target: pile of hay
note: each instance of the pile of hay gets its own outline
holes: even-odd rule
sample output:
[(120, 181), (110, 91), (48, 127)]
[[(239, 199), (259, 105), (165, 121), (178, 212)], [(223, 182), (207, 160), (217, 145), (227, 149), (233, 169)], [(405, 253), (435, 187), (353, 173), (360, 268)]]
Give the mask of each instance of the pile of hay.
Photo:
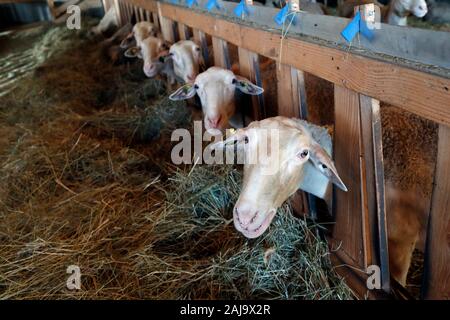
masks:
[[(315, 236), (315, 226), (293, 217), (289, 205), (282, 207), (266, 235), (254, 240), (247, 240), (234, 229), (231, 212), (240, 190), (241, 172), (234, 166), (174, 166), (170, 160), (170, 131), (178, 127), (191, 128), (191, 113), (182, 102), (169, 102), (163, 82), (143, 78), (139, 62), (113, 67), (101, 56), (101, 45), (84, 38), (84, 33), (78, 32), (51, 54), (32, 76), (22, 79), (18, 88), (0, 99), (0, 299), (184, 299), (215, 299), (219, 298), (242, 299), (262, 298), (301, 299), (348, 299), (352, 297), (350, 290), (336, 274), (329, 261), (327, 245)], [(67, 268), (72, 265), (80, 266), (82, 289), (73, 291), (66, 288)], [(54, 37), (65, 37), (67, 30), (57, 27), (48, 31)]]

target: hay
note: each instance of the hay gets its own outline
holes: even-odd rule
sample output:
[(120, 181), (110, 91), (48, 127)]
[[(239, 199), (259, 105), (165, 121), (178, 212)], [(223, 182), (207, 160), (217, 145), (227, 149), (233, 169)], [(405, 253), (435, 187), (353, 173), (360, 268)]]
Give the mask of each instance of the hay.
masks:
[[(170, 102), (166, 96), (163, 82), (143, 78), (139, 63), (113, 67), (99, 55), (100, 46), (88, 41), (80, 32), (65, 48), (49, 56), (30, 78), (22, 79), (16, 89), (1, 99), (0, 108), (0, 299), (214, 299), (219, 298), (242, 299), (264, 298), (273, 299), (350, 299), (352, 294), (330, 265), (326, 243), (315, 237), (315, 226), (304, 220), (294, 218), (288, 203), (282, 207), (266, 235), (254, 240), (247, 240), (236, 231), (232, 222), (232, 209), (240, 190), (241, 172), (234, 166), (174, 166), (170, 161), (170, 132), (176, 127), (191, 128), (190, 113), (183, 103)], [(67, 268), (70, 264), (81, 267), (82, 290), (74, 291), (66, 289)]]

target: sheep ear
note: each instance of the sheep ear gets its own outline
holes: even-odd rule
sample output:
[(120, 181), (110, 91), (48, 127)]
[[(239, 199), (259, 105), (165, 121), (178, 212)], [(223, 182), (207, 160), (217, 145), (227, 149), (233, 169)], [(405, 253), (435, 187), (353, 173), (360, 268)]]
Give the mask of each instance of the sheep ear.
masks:
[(219, 141), (209, 145), (208, 148), (217, 149), (222, 149), (226, 146), (243, 140), (245, 139), (245, 128), (241, 128), (239, 129), (227, 129), (227, 135), (226, 133), (227, 138), (225, 140)]
[(250, 81), (247, 79), (242, 77), (236, 76), (233, 80), (232, 82), (236, 87), (238, 89), (242, 92), (251, 95), (258, 95), (263, 93), (264, 89), (254, 84)]
[(181, 87), (174, 92), (169, 96), (169, 99), (173, 101), (184, 100), (191, 98), (196, 94), (196, 88), (191, 84), (185, 84), (185, 85)]
[(331, 158), (323, 148), (319, 144), (315, 142), (312, 146), (310, 150), (310, 159), (314, 166), (334, 184), (342, 190), (345, 191), (349, 191), (345, 185), (342, 181), (338, 174), (337, 170), (335, 167), (334, 163)]
[(128, 49), (124, 52), (125, 57), (132, 58), (137, 58), (135, 57), (142, 59), (142, 55), (140, 47), (132, 47)]

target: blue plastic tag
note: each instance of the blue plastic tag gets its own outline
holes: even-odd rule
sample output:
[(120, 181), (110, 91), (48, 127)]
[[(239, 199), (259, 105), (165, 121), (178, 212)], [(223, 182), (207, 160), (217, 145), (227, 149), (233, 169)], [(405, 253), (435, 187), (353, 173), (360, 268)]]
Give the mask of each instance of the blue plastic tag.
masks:
[(355, 16), (352, 20), (344, 29), (341, 33), (341, 34), (347, 42), (351, 42), (358, 32), (359, 32), (360, 26), (361, 17), (359, 12), (357, 12)]
[(206, 8), (208, 11), (212, 11), (215, 8), (220, 11), (221, 7), (217, 1), (218, 0), (208, 0), (207, 5), (206, 3)]
[(250, 11), (247, 5), (246, 4), (245, 0), (241, 0), (241, 2), (235, 7), (234, 11), (235, 15), (239, 17), (243, 17), (245, 15), (250, 15)]
[(193, 8), (192, 7), (194, 4), (198, 6), (198, 4), (197, 0), (186, 0), (186, 2), (189, 8)]
[(374, 38), (374, 32), (373, 30), (368, 28), (367, 23), (366, 21), (362, 20), (360, 22), (360, 26), (359, 30), (362, 35), (370, 41)]
[(278, 25), (282, 25), (284, 23), (289, 12), (289, 3), (288, 3), (278, 12), (274, 18), (274, 20)]

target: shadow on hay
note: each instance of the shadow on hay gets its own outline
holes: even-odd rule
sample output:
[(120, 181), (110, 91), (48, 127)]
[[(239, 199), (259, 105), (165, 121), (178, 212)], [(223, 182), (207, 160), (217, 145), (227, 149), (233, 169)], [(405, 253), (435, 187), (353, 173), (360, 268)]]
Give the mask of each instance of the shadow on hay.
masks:
[[(177, 127), (190, 128), (191, 114), (184, 104), (169, 102), (163, 83), (157, 80), (139, 79), (139, 63), (112, 66), (102, 59), (100, 45), (90, 42), (80, 33), (59, 50), (47, 58), (31, 77), (23, 79), (15, 90), (0, 99), (0, 129), (3, 137), (0, 143), (0, 298), (27, 299), (212, 299), (219, 298), (242, 299), (264, 298), (273, 299), (348, 299), (352, 294), (331, 267), (326, 244), (317, 239), (312, 231), (316, 227), (303, 220), (293, 218), (289, 204), (280, 209), (269, 231), (257, 240), (247, 240), (235, 231), (232, 220), (232, 208), (240, 192), (241, 172), (232, 166), (175, 166), (170, 161), (170, 132)], [(79, 292), (66, 289), (66, 267), (76, 264), (82, 269), (82, 288)], [(65, 29), (50, 29), (52, 38), (67, 37)]]

